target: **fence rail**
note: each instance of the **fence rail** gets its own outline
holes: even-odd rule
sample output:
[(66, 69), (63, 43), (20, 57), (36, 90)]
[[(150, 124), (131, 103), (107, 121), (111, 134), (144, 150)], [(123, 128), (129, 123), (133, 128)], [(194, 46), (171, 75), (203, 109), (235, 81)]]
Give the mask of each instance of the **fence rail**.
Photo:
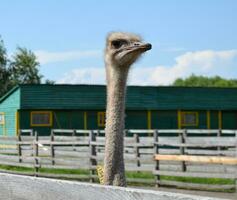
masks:
[[(131, 178), (127, 180), (133, 182), (152, 183), (162, 187), (164, 185), (169, 186), (190, 187), (202, 189), (210, 188), (231, 189), (235, 188), (237, 184), (213, 185), (180, 182), (162, 179), (161, 176), (190, 177), (215, 178), (220, 178), (237, 180), (237, 130), (182, 130), (124, 130), (125, 138), (124, 150), (125, 166), (127, 171), (142, 172), (146, 171), (154, 174), (155, 179), (137, 179)], [(18, 136), (12, 137), (0, 136), (0, 165), (6, 165), (33, 168), (34, 171), (20, 173), (31, 175), (58, 178), (86, 179), (92, 182), (97, 179), (96, 170), (96, 165), (103, 165), (105, 137), (104, 130), (62, 130), (57, 129), (51, 131), (51, 136), (40, 136), (32, 130), (21, 130)], [(81, 175), (75, 174), (57, 174), (43, 173), (39, 170), (43, 168), (58, 169), (79, 169), (90, 170), (90, 174)], [(12, 174), (17, 172), (10, 171)], [(6, 172), (4, 169), (0, 171)]]

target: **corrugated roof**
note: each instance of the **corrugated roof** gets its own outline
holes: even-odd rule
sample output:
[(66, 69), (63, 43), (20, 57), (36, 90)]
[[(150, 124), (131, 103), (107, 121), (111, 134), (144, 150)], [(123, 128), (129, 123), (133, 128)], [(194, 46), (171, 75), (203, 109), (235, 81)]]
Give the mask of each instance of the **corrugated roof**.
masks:
[[(169, 87), (141, 86), (128, 86), (126, 101), (126, 109), (147, 110), (171, 110), (175, 109), (200, 110), (237, 110), (237, 88), (214, 88), (192, 87)], [(103, 85), (20, 85), (21, 93), (21, 109), (86, 109), (84, 110), (93, 109), (105, 109), (106, 99), (106, 87)]]

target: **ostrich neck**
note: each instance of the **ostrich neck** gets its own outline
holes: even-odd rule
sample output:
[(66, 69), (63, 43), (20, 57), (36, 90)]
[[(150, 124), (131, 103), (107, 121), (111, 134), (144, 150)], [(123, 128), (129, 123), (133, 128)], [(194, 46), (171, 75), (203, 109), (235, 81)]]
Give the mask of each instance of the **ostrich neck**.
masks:
[(107, 78), (107, 99), (106, 122), (106, 126), (105, 130), (106, 134), (105, 155), (105, 167), (104, 180), (106, 185), (111, 185), (126, 186), (125, 171), (124, 167), (123, 148), (123, 136), (124, 124), (125, 102), (126, 88), (126, 84), (128, 73), (128, 68), (123, 68), (117, 67), (107, 66), (106, 72)]
[(120, 132), (123, 131), (124, 127), (124, 118), (125, 106), (126, 86), (127, 78), (128, 74), (128, 70), (127, 68), (123, 69), (119, 68), (115, 68), (109, 67), (109, 70), (107, 67), (107, 110), (106, 117), (107, 121), (106, 126), (106, 131), (109, 132), (116, 132), (117, 135), (119, 131)]

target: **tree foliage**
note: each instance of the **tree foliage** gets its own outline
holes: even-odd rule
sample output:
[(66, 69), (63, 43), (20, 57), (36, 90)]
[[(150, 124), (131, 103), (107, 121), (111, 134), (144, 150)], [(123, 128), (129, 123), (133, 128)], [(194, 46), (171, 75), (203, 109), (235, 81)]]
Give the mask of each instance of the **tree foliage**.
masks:
[[(8, 58), (6, 49), (3, 41), (0, 36), (0, 97), (6, 93), (9, 90), (15, 86), (19, 84), (38, 84), (42, 83), (42, 79), (43, 77), (39, 72), (40, 63), (37, 61), (37, 57), (36, 56), (32, 51), (27, 49), (28, 48), (17, 47), (16, 51), (10, 60), (9, 58)], [(45, 80), (47, 84), (54, 84), (54, 81), (49, 80)]]
[(10, 65), (11, 75), (11, 80), (14, 85), (21, 84), (40, 84), (43, 76), (39, 74), (39, 67), (40, 65), (35, 55), (32, 51), (28, 50), (25, 48), (18, 47), (16, 52)]
[(0, 95), (1, 95), (10, 88), (10, 73), (7, 67), (8, 62), (6, 48), (5, 48), (3, 40), (0, 37)]
[(202, 87), (237, 87), (237, 79), (226, 79), (219, 76), (208, 77), (206, 76), (197, 76), (193, 74), (192, 75), (188, 77), (183, 79), (181, 78), (176, 79), (173, 83), (172, 85), (175, 86), (185, 86)]

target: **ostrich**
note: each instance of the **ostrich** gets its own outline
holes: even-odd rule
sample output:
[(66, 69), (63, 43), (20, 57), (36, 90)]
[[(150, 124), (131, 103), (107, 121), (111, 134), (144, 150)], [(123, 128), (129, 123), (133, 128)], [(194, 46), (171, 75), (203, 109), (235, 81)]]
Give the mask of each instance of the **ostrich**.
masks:
[(107, 185), (126, 186), (125, 169), (124, 165), (123, 150), (123, 137), (125, 109), (125, 105), (126, 85), (129, 69), (132, 64), (146, 51), (151, 49), (151, 44), (147, 43), (143, 43), (140, 37), (136, 35), (129, 33), (117, 32), (113, 32), (108, 35), (106, 43), (105, 56), (106, 73), (107, 89), (107, 96), (106, 119), (105, 131), (106, 137), (105, 147), (104, 170), (104, 184)]

